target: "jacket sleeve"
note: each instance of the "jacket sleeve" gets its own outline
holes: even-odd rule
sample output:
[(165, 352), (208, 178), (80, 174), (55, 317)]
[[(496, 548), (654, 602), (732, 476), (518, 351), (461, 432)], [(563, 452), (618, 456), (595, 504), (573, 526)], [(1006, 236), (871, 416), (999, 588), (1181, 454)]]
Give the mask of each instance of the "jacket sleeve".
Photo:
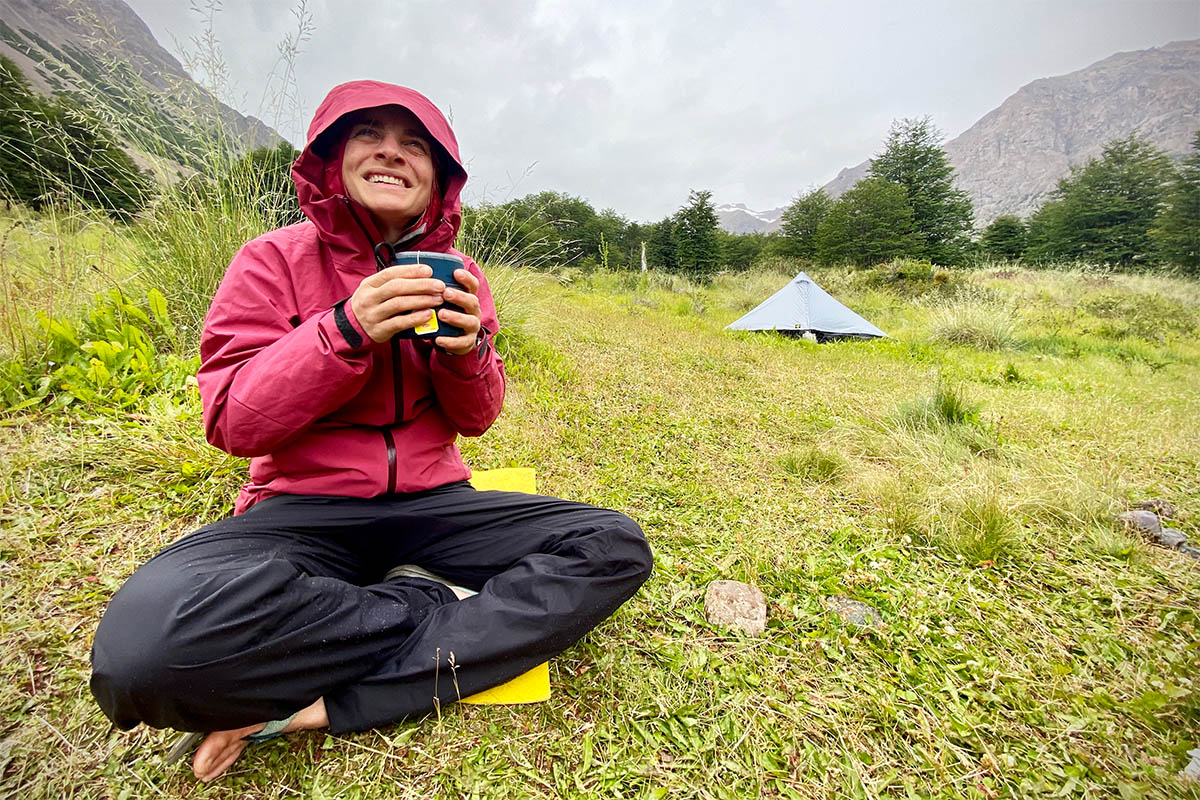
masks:
[(344, 301), (301, 322), (290, 277), (282, 256), (271, 244), (256, 240), (243, 247), (232, 262), (210, 308), (201, 341), (201, 366), (197, 376), (202, 399), (206, 438), (213, 445), (236, 456), (260, 456), (276, 450), (320, 418), (346, 403), (360, 391), (370, 374), (370, 341)]
[(500, 327), (493, 299), (487, 279), (474, 261), (464, 256), (467, 268), (479, 279), (478, 295), (481, 312), (481, 324), (487, 329), (482, 346), (463, 355), (453, 355), (435, 347), (430, 357), (430, 371), (433, 388), (444, 414), (458, 433), (468, 436), (481, 436), (498, 417), (503, 403), (506, 383), (503, 363), (494, 346), (494, 337)]

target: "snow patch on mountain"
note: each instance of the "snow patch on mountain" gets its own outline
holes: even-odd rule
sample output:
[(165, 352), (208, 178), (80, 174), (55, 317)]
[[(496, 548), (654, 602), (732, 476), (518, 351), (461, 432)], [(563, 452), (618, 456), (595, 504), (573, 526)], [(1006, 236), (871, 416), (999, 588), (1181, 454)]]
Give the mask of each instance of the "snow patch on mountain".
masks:
[(765, 211), (758, 211), (751, 209), (742, 202), (732, 204), (720, 204), (715, 206), (719, 226), (724, 230), (731, 233), (746, 233), (757, 232), (768, 233), (779, 229), (781, 216), (786, 207), (777, 208)]

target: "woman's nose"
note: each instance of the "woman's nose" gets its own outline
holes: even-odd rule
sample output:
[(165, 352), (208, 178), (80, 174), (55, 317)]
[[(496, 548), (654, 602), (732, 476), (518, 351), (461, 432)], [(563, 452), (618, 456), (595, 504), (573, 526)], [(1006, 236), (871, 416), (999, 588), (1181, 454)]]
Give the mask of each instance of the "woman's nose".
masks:
[(397, 137), (388, 133), (380, 139), (376, 155), (387, 160), (404, 160), (403, 150)]

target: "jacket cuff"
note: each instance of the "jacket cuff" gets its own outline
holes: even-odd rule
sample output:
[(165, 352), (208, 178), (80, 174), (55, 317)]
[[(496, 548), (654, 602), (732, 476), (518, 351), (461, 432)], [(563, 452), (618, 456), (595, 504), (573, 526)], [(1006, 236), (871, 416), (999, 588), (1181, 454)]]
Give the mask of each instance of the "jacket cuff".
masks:
[(346, 298), (333, 305), (333, 319), (342, 341), (352, 350), (359, 350), (371, 343), (369, 337), (356, 318), (349, 303), (350, 298)]
[(438, 348), (434, 350), (434, 357), (450, 372), (460, 378), (471, 378), (482, 374), (495, 356), (492, 344), (493, 335), (485, 327), (481, 327), (478, 344), (473, 350), (461, 355), (454, 355)]

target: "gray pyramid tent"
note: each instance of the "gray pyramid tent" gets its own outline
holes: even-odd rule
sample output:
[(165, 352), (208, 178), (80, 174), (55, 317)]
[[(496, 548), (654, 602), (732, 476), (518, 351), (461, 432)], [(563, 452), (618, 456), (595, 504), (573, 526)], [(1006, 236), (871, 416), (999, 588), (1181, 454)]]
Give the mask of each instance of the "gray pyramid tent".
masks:
[(768, 330), (797, 334), (811, 333), (820, 341), (837, 338), (868, 338), (887, 337), (885, 333), (845, 306), (821, 288), (802, 271), (785, 286), (755, 308), (728, 326), (726, 330)]

